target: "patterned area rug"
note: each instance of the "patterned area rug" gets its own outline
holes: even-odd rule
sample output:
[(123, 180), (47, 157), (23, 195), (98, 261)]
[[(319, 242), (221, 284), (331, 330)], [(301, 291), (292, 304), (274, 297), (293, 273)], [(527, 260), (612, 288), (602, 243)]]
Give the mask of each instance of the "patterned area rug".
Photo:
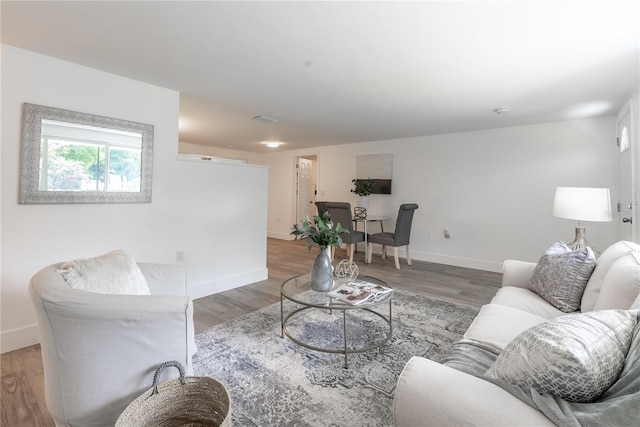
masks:
[[(415, 354), (437, 360), (446, 352), (452, 343), (460, 339), (478, 312), (472, 307), (446, 302), (407, 292), (396, 290), (392, 304), (393, 318), (393, 336), (381, 349), (349, 355), (347, 369), (343, 369), (344, 355), (324, 353), (306, 349), (280, 336), (280, 304), (278, 303), (215, 327), (197, 335), (196, 340), (199, 350), (194, 359), (194, 375), (214, 377), (226, 385), (232, 401), (233, 426), (393, 426), (392, 401), (397, 379), (407, 361)], [(325, 347), (340, 347), (342, 342), (342, 313), (308, 310), (293, 318), (289, 331), (295, 337)], [(348, 312), (348, 337), (358, 337), (364, 341), (384, 336), (385, 324), (379, 317), (357, 310)], [(285, 311), (291, 312), (296, 305), (286, 301)], [(378, 307), (379, 312), (388, 314), (388, 304)]]

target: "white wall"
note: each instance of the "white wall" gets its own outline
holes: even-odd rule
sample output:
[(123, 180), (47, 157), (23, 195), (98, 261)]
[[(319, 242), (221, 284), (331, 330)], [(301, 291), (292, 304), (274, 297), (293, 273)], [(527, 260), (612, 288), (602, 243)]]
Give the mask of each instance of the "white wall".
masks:
[[(357, 198), (350, 191), (355, 173), (356, 156), (362, 154), (393, 153), (393, 168), (392, 195), (371, 195), (369, 213), (393, 216), (386, 229), (393, 229), (399, 204), (413, 202), (420, 204), (414, 218), (411, 241), (411, 258), (500, 272), (503, 259), (512, 258), (535, 261), (550, 244), (558, 240), (573, 241), (575, 222), (551, 217), (551, 209), (556, 186), (577, 186), (610, 187), (616, 200), (616, 168), (615, 117), (606, 117), (500, 129), (339, 146), (319, 147), (314, 150), (290, 151), (265, 155), (265, 163), (270, 166), (268, 236), (286, 239), (293, 221), (293, 166), (296, 155), (318, 154), (320, 200), (348, 201), (355, 205)], [(586, 223), (588, 241), (592, 246), (603, 249), (617, 239), (617, 225), (613, 223)], [(451, 230), (451, 240), (445, 240), (442, 232), (446, 228)]]
[[(27, 291), (30, 277), (40, 269), (55, 262), (77, 258), (94, 256), (122, 247), (140, 261), (175, 264), (176, 250), (184, 250), (190, 296), (198, 297), (266, 278), (266, 215), (268, 170), (264, 167), (198, 163), (177, 161), (179, 96), (176, 92), (3, 45), (1, 69), (1, 151), (2, 170), (1, 219), (1, 351), (5, 352), (38, 342), (35, 317)], [(56, 107), (152, 124), (155, 128), (152, 204), (60, 205), (19, 205), (17, 201), (22, 106), (24, 102)]]

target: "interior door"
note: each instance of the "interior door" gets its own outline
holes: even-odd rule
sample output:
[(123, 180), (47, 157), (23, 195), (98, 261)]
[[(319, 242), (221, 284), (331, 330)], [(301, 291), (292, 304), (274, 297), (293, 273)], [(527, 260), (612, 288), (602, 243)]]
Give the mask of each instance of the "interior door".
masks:
[(298, 158), (297, 167), (297, 214), (298, 222), (304, 220), (307, 216), (311, 217), (313, 212), (310, 212), (311, 196), (311, 179), (312, 161), (305, 158)]
[(631, 147), (632, 139), (630, 122), (631, 114), (630, 108), (627, 108), (626, 112), (622, 115), (617, 124), (617, 129), (619, 153), (618, 183), (619, 185), (619, 200), (617, 208), (618, 212), (619, 228), (619, 239), (633, 241), (634, 231), (634, 227), (638, 225), (634, 223), (633, 176), (632, 155), (632, 151)]

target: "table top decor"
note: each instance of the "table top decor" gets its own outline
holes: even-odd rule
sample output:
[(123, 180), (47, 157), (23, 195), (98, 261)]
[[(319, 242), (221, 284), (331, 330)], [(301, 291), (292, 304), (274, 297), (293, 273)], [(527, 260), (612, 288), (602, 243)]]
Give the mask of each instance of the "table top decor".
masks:
[(300, 224), (294, 224), (290, 234), (307, 238), (309, 251), (316, 243), (320, 248), (320, 252), (316, 258), (312, 267), (310, 285), (311, 289), (320, 292), (327, 292), (333, 288), (333, 268), (331, 262), (331, 255), (330, 246), (334, 246), (338, 247), (342, 245), (341, 233), (348, 233), (348, 230), (344, 229), (340, 223), (334, 225), (330, 218), (330, 213), (327, 211), (320, 216), (313, 216), (313, 223), (308, 217)]
[(344, 229), (340, 223), (334, 225), (330, 218), (329, 212), (325, 211), (322, 216), (313, 216), (313, 223), (308, 217), (299, 224), (294, 224), (290, 235), (302, 237), (307, 239), (309, 251), (316, 243), (322, 250), (334, 245), (338, 247), (342, 245), (342, 239), (340, 235), (344, 233), (348, 233), (348, 230)]

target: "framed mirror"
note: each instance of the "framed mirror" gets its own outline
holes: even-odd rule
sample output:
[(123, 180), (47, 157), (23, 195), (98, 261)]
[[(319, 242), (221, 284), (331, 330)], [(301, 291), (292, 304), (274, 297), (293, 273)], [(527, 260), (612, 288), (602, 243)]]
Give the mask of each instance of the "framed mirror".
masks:
[(121, 203), (151, 203), (152, 165), (154, 129), (152, 125), (26, 103), (23, 110), (23, 126), (21, 154), (19, 203), (26, 204)]

